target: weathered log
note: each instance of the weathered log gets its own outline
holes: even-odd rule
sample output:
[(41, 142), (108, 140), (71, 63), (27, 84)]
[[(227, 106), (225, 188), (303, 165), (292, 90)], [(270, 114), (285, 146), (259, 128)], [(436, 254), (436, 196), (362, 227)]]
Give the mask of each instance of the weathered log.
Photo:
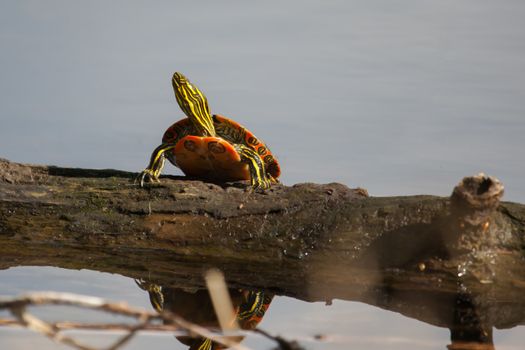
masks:
[(212, 184), (180, 177), (163, 176), (161, 183), (141, 188), (133, 182), (135, 173), (112, 170), (77, 169), (19, 164), (0, 160), (0, 268), (24, 265), (47, 265), (77, 269), (83, 268), (122, 274), (134, 278), (147, 278), (160, 284), (185, 288), (203, 288), (202, 272), (209, 267), (221, 268), (233, 287), (260, 288), (310, 301), (337, 298), (362, 301), (402, 313), (439, 326), (454, 327), (459, 297), (482, 310), (479, 322), (484, 327), (507, 327), (525, 323), (525, 253), (525, 205), (499, 201), (503, 187), (494, 179), (483, 176), (467, 178), (457, 187), (452, 198), (429, 196), (392, 197), (369, 197), (363, 189), (351, 189), (341, 184), (301, 184), (290, 186), (277, 185), (263, 193), (255, 193), (242, 183)]

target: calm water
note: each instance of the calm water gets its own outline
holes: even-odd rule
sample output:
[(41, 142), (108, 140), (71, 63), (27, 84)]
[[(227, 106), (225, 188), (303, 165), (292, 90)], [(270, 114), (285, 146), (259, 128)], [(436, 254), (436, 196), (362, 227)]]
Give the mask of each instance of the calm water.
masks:
[[(407, 1), (382, 0), (376, 1), (269, 1), (258, 3), (225, 2), (53, 1), (0, 1), (0, 157), (22, 162), (52, 164), (66, 166), (142, 170), (166, 127), (183, 116), (175, 102), (169, 79), (174, 70), (182, 71), (207, 94), (212, 112), (228, 115), (248, 127), (269, 144), (283, 166), (283, 183), (335, 181), (367, 188), (371, 195), (427, 194), (448, 195), (461, 177), (483, 171), (499, 178), (506, 186), (505, 199), (525, 203), (524, 167), (525, 131), (525, 3), (521, 1)], [(444, 349), (449, 336), (448, 331), (358, 303), (335, 301), (333, 306), (306, 303), (279, 297), (272, 305), (262, 324), (265, 329), (301, 338), (309, 349), (362, 349)], [(129, 279), (86, 271), (80, 273), (51, 268), (18, 268), (0, 272), (1, 293), (11, 295), (34, 289), (65, 290), (126, 300), (135, 305), (149, 306), (147, 298)], [(0, 329), (0, 349), (55, 348), (48, 340)], [(494, 333), (498, 349), (519, 349), (525, 341), (522, 327)], [(140, 349), (153, 344), (160, 349), (178, 347), (172, 336), (140, 338), (128, 348)], [(318, 343), (308, 338), (321, 331), (332, 335), (329, 342)], [(245, 345), (262, 348), (259, 338), (249, 338)], [(167, 171), (178, 174), (174, 167)]]

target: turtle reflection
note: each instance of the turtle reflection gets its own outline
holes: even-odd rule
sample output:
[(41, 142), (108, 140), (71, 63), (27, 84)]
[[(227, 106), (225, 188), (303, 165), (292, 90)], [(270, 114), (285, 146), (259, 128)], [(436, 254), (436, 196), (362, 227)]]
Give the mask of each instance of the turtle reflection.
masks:
[[(207, 328), (218, 328), (219, 324), (208, 291), (206, 290), (188, 291), (181, 288), (165, 287), (143, 280), (136, 280), (137, 285), (142, 289), (148, 292), (151, 304), (157, 312), (168, 310), (178, 315), (191, 322)], [(240, 328), (246, 330), (250, 330), (255, 329), (263, 317), (273, 298), (273, 294), (261, 291), (254, 291), (239, 289), (229, 289), (235, 313), (232, 317), (232, 322), (236, 319)], [(226, 348), (206, 338), (185, 336), (177, 336), (176, 338), (182, 343), (189, 346), (189, 350), (218, 350)], [(239, 337), (238, 342), (243, 339)]]

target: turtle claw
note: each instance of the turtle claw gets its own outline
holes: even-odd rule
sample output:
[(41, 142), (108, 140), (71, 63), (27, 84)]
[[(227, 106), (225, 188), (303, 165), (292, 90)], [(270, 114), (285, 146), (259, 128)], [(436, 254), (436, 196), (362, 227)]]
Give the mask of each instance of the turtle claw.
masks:
[(150, 283), (148, 282), (144, 279), (140, 278), (141, 279), (134, 279), (134, 280), (137, 285), (137, 286), (146, 291), (148, 291), (148, 290)]
[(268, 178), (264, 178), (262, 179), (258, 179), (254, 181), (252, 181), (252, 185), (253, 189), (257, 192), (263, 192), (271, 187), (272, 181)]
[(141, 172), (135, 179), (135, 183), (139, 182), (140, 187), (144, 187), (144, 183), (146, 182), (155, 183), (159, 183), (160, 181), (153, 170), (147, 168)]
[(162, 293), (162, 288), (161, 286), (141, 278), (142, 279), (136, 279), (134, 280), (138, 287), (143, 290), (148, 292), (150, 298), (150, 302), (155, 310), (162, 313), (164, 305), (164, 296)]
[(134, 279), (135, 282), (140, 289), (147, 291), (159, 291), (161, 287), (145, 279), (141, 278), (139, 279)]

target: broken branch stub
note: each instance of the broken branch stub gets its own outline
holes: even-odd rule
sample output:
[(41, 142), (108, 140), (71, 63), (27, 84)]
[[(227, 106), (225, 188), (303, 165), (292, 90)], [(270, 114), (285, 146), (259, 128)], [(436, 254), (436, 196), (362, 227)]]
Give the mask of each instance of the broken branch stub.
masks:
[(486, 218), (497, 208), (504, 193), (504, 186), (499, 180), (493, 177), (481, 173), (477, 175), (463, 178), (462, 180), (454, 189), (451, 196), (451, 208), (454, 214), (462, 218), (463, 221), (471, 225), (477, 225), (484, 224)]
[(497, 211), (504, 192), (504, 188), (501, 182), (495, 178), (481, 173), (474, 176), (464, 178), (454, 189), (451, 196), (451, 216), (449, 230), (446, 244), (450, 252), (454, 254), (467, 253), (472, 255), (484, 251), (492, 251), (511, 242), (512, 238), (505, 225), (498, 223), (500, 218)]

